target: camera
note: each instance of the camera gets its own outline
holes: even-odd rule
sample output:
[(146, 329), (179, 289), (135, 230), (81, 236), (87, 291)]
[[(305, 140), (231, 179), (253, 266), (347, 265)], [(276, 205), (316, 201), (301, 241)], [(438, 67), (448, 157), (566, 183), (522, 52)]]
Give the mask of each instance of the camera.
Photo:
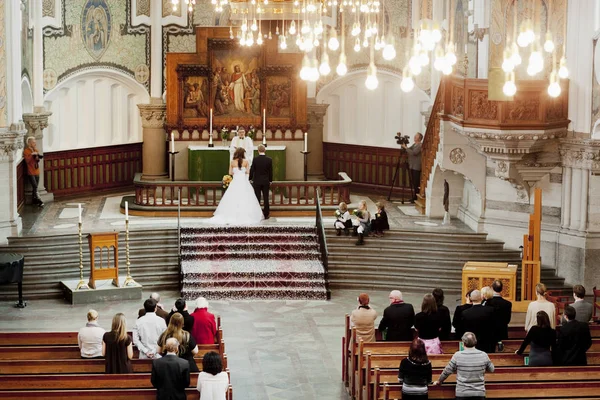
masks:
[(408, 135), (401, 136), (403, 135), (399, 132), (395, 137), (396, 140), (398, 145), (408, 145), (410, 139)]

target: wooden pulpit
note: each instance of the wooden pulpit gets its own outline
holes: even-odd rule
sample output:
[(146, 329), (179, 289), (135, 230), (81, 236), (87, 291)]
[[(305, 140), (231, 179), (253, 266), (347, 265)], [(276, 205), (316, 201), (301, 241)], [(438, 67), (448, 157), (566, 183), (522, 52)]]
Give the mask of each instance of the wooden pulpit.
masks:
[(463, 268), (462, 277), (462, 298), (465, 298), (467, 292), (473, 289), (480, 289), (486, 286), (491, 286), (493, 282), (497, 279), (501, 281), (503, 285), (502, 297), (512, 302), (516, 301), (517, 274), (517, 266), (505, 263), (491, 262), (466, 262)]
[(89, 243), (90, 253), (90, 264), (91, 268), (89, 284), (90, 288), (96, 289), (95, 280), (105, 280), (112, 279), (113, 285), (119, 287), (118, 276), (118, 232), (109, 232), (107, 233), (90, 233), (87, 237)]

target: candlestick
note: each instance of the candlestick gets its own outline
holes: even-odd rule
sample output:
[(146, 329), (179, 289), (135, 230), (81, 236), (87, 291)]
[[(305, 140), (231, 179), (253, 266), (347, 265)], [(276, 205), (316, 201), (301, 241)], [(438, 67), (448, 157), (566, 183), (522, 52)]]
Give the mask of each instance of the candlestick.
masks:
[(307, 136), (308, 135), (306, 131), (304, 134), (304, 152), (307, 152), (308, 151), (308, 147)]
[(210, 112), (209, 133), (209, 142), (208, 147), (214, 147), (213, 140), (213, 130), (212, 126), (213, 118), (213, 111), (211, 107)]
[(127, 221), (129, 220), (128, 209), (128, 201), (125, 201), (125, 220)]
[(266, 109), (267, 108), (263, 109), (263, 136), (266, 135)]
[[(125, 230), (126, 260), (126, 269), (127, 273), (126, 278), (122, 286), (122, 287), (131, 286), (136, 286), (138, 285), (131, 276), (130, 271), (129, 238), (129, 222), (127, 218), (126, 220), (125, 224), (126, 232)], [(126, 203), (125, 202), (127, 208), (127, 201)]]
[(81, 203), (79, 203), (78, 206), (78, 223), (81, 224), (82, 222), (82, 210)]
[(174, 153), (175, 152), (174, 147), (174, 134), (175, 133), (171, 132), (171, 153)]
[[(82, 244), (83, 246), (82, 235), (82, 224), (81, 219), (78, 224), (78, 233), (79, 255), (79, 263), (80, 275), (80, 279), (76, 287), (76, 290), (85, 289), (89, 289), (89, 287), (85, 282), (83, 279), (83, 249)], [(79, 204), (81, 210), (81, 203), (80, 205)]]

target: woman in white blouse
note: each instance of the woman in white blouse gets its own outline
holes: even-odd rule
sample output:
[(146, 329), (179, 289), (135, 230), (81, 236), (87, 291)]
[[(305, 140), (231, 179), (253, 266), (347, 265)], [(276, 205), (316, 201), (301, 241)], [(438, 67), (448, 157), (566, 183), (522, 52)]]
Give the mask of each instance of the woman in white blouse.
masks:
[(547, 290), (545, 285), (542, 283), (538, 283), (536, 286), (536, 290), (537, 300), (530, 303), (527, 311), (525, 323), (525, 330), (528, 331), (532, 326), (536, 325), (537, 318), (536, 316), (539, 311), (545, 311), (549, 317), (551, 328), (554, 329), (556, 328), (556, 309), (555, 304), (551, 302), (546, 299), (546, 294)]
[(203, 356), (202, 365), (202, 371), (198, 374), (197, 389), (200, 393), (200, 400), (226, 400), (226, 395), (229, 384), (229, 378), (227, 372), (223, 371), (221, 357), (217, 352), (209, 352)]
[(102, 345), (103, 335), (105, 334), (105, 330), (98, 325), (98, 313), (96, 310), (90, 309), (87, 314), (87, 319), (88, 321), (85, 327), (81, 328), (78, 335), (78, 343), (82, 358), (103, 358), (102, 353)]

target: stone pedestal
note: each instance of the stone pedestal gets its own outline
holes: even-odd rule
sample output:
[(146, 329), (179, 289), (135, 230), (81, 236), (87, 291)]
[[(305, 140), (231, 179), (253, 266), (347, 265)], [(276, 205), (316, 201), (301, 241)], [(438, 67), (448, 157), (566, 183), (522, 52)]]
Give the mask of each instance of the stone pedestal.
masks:
[(24, 146), (24, 137), (27, 131), (23, 123), (12, 124), (9, 128), (0, 128), (0, 186), (3, 190), (0, 190), (0, 224), (0, 243), (6, 243), (8, 236), (18, 236), (22, 227), (22, 222), (17, 209), (17, 164), (20, 160)]
[[(43, 131), (48, 125), (48, 119), (52, 112), (41, 110), (36, 108), (36, 113), (26, 113), (22, 116), (24, 124), (27, 129), (27, 134), (24, 140), (24, 146), (26, 146), (26, 138), (30, 136), (35, 137), (39, 153), (43, 155), (44, 154), (43, 135)], [(47, 193), (44, 182), (44, 163), (42, 159), (40, 162), (40, 179), (38, 189), (38, 194), (41, 200), (45, 203), (53, 201), (54, 197), (52, 193)], [(30, 183), (26, 180), (25, 187), (26, 204), (32, 204), (32, 189)]]
[(166, 152), (167, 152), (166, 135), (164, 127), (166, 115), (166, 106), (160, 98), (152, 98), (150, 104), (137, 104), (142, 118), (143, 136), (143, 164), (142, 179), (151, 180), (164, 179), (168, 179), (168, 170)]
[(319, 179), (324, 177), (323, 168), (323, 136), (324, 118), (329, 104), (317, 104), (316, 99), (308, 99), (307, 110), (308, 123), (310, 127), (308, 131), (308, 149), (310, 153), (308, 156), (308, 162), (307, 173), (310, 179)]

